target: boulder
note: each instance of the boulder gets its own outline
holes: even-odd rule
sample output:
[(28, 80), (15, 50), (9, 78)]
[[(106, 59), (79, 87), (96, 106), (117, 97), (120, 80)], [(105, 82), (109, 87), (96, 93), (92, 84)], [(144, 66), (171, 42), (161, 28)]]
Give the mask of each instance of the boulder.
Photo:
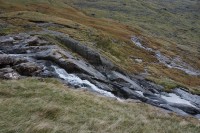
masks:
[(11, 68), (7, 67), (7, 68), (0, 69), (0, 78), (5, 79), (19, 79), (20, 77), (20, 75), (15, 71)]
[(29, 37), (29, 39), (26, 39), (25, 42), (26, 43), (30, 46), (39, 46), (46, 45), (50, 42), (44, 41), (46, 40), (41, 39), (37, 36), (33, 36)]
[(0, 40), (0, 44), (5, 44), (3, 45), (8, 44), (13, 44), (14, 40), (13, 37), (1, 37)]
[(25, 62), (27, 62), (27, 60), (23, 58), (14, 56), (6, 55), (8, 54), (0, 54), (0, 67), (4, 67), (8, 65), (12, 66)]
[(24, 76), (34, 76), (39, 74), (42, 70), (43, 69), (42, 66), (39, 65), (39, 64), (32, 62), (28, 62), (26, 63), (22, 63), (14, 67), (15, 70), (19, 73)]
[(140, 63), (144, 62), (143, 61), (142, 59), (135, 59), (135, 62)]

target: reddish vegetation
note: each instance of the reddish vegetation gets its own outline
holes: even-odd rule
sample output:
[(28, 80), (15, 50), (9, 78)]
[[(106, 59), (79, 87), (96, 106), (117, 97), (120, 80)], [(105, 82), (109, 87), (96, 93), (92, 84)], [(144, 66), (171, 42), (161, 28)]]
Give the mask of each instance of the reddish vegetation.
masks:
[[(194, 64), (200, 69), (200, 61), (195, 62), (190, 60), (191, 57), (186, 57), (184, 56), (184, 51), (180, 52), (180, 48), (177, 48), (176, 44), (171, 45), (170, 50), (166, 50), (161, 47), (164, 46), (155, 39), (147, 37), (138, 30), (124, 24), (108, 19), (103, 19), (95, 18), (87, 16), (79, 10), (68, 6), (63, 6), (63, 8), (59, 8), (55, 6), (51, 6), (44, 4), (39, 4), (19, 5), (21, 4), (15, 5), (5, 5), (2, 0), (0, 0), (0, 6), (2, 10), (7, 11), (33, 11), (58, 17), (73, 21), (74, 22), (79, 23), (83, 25), (97, 29), (98, 33), (109, 38), (116, 38), (122, 42), (126, 42), (127, 45), (120, 48), (119, 49), (124, 60), (122, 65), (120, 62), (120, 66), (130, 72), (137, 73), (143, 71), (144, 67), (148, 66), (155, 67), (155, 71), (151, 74), (156, 78), (163, 77), (167, 77), (179, 83), (188, 87), (194, 87), (198, 88), (200, 85), (200, 77), (191, 76), (187, 75), (182, 72), (175, 69), (168, 69), (164, 67), (157, 65), (151, 63), (154, 62), (159, 62), (155, 58), (153, 54), (140, 49), (134, 46), (130, 40), (131, 36), (134, 35), (138, 36), (142, 36), (144, 43), (148, 44), (146, 45), (155, 49), (160, 49), (164, 53), (168, 55), (173, 56), (179, 53), (180, 57), (184, 57), (184, 60), (189, 61)], [(146, 63), (138, 64), (132, 63), (129, 58), (132, 55), (142, 58)], [(199, 57), (194, 57), (197, 58)]]

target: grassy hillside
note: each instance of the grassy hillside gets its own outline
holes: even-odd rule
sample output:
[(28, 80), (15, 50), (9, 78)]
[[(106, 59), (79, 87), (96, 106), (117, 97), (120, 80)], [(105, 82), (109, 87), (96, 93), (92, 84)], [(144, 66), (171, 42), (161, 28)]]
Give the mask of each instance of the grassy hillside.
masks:
[(181, 48), (194, 54), (199, 54), (200, 30), (200, 14), (199, 16), (200, 8), (200, 2), (197, 0), (167, 0), (163, 1), (157, 0), (147, 0), (149, 1), (141, 0), (122, 0), (114, 1), (110, 0), (110, 1), (105, 0), (97, 1), (91, 1), (85, 0), (79, 1), (73, 0), (71, 1), (75, 6), (84, 10), (89, 15), (97, 17), (102, 17), (111, 18), (127, 24), (133, 26), (131, 27), (137, 28), (141, 30), (148, 35), (154, 37), (158, 39), (169, 41), (176, 44)]
[[(66, 0), (44, 0), (40, 1), (34, 0), (8, 0), (6, 1), (0, 0), (0, 34), (3, 35), (34, 30), (43, 30), (39, 27), (37, 27), (36, 22), (51, 22), (65, 26), (65, 28), (53, 27), (49, 28), (52, 30), (59, 31), (69, 35), (69, 36), (87, 44), (100, 52), (121, 68), (130, 73), (137, 74), (144, 72), (144, 68), (151, 74), (147, 78), (165, 86), (167, 90), (177, 86), (183, 86), (196, 93), (200, 93), (200, 77), (195, 76), (191, 76), (179, 70), (168, 68), (158, 63), (158, 61), (153, 54), (137, 47), (130, 40), (131, 36), (134, 35), (142, 37), (144, 42), (150, 47), (157, 49), (164, 53), (173, 57), (179, 55), (184, 61), (189, 63), (195, 68), (200, 69), (200, 59), (198, 49), (199, 49), (198, 40), (199, 33), (198, 16), (195, 1), (183, 2), (183, 5), (188, 5), (195, 6), (193, 12), (187, 11), (191, 8), (185, 11), (186, 15), (190, 16), (190, 14), (194, 15), (195, 25), (192, 25), (190, 19), (183, 19), (176, 14), (181, 14), (183, 8), (177, 9), (178, 13), (170, 13), (168, 8), (178, 8), (178, 4), (176, 2), (173, 7), (164, 3), (164, 4), (157, 1), (150, 3), (146, 1), (138, 1), (132, 2), (128, 0), (126, 2), (118, 1), (113, 4), (114, 1), (81, 1), (72, 0), (74, 1)], [(169, 37), (165, 36), (165, 34), (174, 33), (177, 28), (187, 28), (192, 26), (196, 28), (194, 32), (189, 32), (193, 37), (188, 36), (190, 39), (180, 39), (175, 36)], [(72, 4), (83, 9), (88, 16), (78, 9), (68, 6)], [(112, 16), (117, 16), (118, 16), (121, 21), (119, 22), (107, 18), (117, 19)], [(167, 9), (162, 10), (163, 13), (153, 8), (162, 8), (165, 6)], [(143, 59), (142, 63), (135, 62), (135, 58)], [(109, 5), (115, 5), (116, 8), (108, 8)], [(181, 45), (178, 41), (186, 42), (187, 44)], [(139, 25), (139, 24), (146, 25), (149, 29)], [(175, 24), (170, 21), (178, 22), (181, 24)], [(165, 22), (165, 18), (170, 18), (170, 20)], [(116, 15), (109, 15), (109, 13), (115, 13)], [(124, 10), (128, 10), (128, 13), (124, 12)], [(168, 25), (164, 27), (162, 24)], [(184, 36), (187, 36), (184, 31)], [(167, 15), (169, 17), (163, 17)], [(123, 17), (131, 18), (129, 19), (125, 18)], [(193, 42), (191, 43), (187, 42), (188, 41)], [(110, 10), (115, 10), (111, 12)]]
[[(178, 55), (182, 58), (187, 62), (198, 69), (200, 68), (199, 62), (200, 58), (200, 13), (200, 2), (197, 0), (167, 0), (163, 1), (157, 0), (117, 0), (119, 1), (109, 0), (94, 1), (82, 0), (81, 2), (77, 0), (71, 0), (72, 5), (77, 8), (81, 8), (87, 15), (98, 18), (108, 18), (113, 19), (130, 26), (135, 30), (135, 29), (139, 30), (140, 35), (149, 37), (148, 40), (155, 42), (149, 43), (151, 48), (152, 47), (160, 50), (164, 53), (173, 56)], [(171, 75), (175, 71), (160, 70), (164, 68), (157, 68), (157, 66), (152, 66), (151, 64), (147, 64), (151, 67), (147, 68), (153, 73), (158, 73), (157, 76), (165, 73), (169, 79), (166, 80), (174, 79), (176, 81), (182, 78), (179, 74)], [(175, 79), (174, 77), (178, 77), (179, 79)], [(180, 82), (185, 82), (184, 80)]]
[(127, 102), (119, 102), (113, 99), (108, 99), (104, 97), (97, 96), (86, 91), (76, 90), (70, 89), (58, 81), (53, 79), (40, 79), (30, 78), (28, 79), (24, 79), (17, 81), (0, 81), (0, 132), (3, 133), (19, 132), (36, 133), (73, 133), (77, 132), (84, 133), (91, 133), (95, 132), (102, 133), (110, 132), (121, 133), (132, 133), (130, 132), (139, 133), (164, 133), (168, 132), (185, 133), (200, 133), (200, 121), (190, 118), (182, 118), (172, 114), (168, 114), (156, 108), (143, 103)]

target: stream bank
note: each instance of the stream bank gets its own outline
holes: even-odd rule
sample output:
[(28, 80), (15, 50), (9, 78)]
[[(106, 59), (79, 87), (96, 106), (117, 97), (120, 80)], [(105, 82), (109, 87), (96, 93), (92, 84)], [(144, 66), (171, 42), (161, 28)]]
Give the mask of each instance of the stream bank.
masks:
[[(193, 116), (200, 119), (200, 96), (191, 94), (183, 88), (176, 88), (170, 93), (165, 93), (163, 87), (147, 80), (139, 78), (135, 78), (123, 72), (108, 60), (100, 55), (98, 52), (75, 40), (61, 33), (47, 30), (35, 33), (32, 32), (28, 33), (22, 33), (13, 35), (1, 36), (0, 39), (0, 78), (5, 79), (17, 79), (28, 76), (45, 77), (52, 77), (61, 79), (67, 84), (76, 88), (84, 88), (102, 95), (118, 99), (136, 99), (141, 101), (176, 113), (185, 116)], [(68, 49), (64, 49), (44, 38), (43, 35), (50, 35), (67, 48)], [(74, 56), (76, 54), (79, 56)]]

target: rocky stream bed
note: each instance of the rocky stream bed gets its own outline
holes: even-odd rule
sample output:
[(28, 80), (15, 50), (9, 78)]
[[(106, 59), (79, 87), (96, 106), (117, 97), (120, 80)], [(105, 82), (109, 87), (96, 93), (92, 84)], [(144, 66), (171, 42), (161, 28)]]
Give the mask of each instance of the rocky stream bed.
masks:
[[(133, 75), (126, 74), (97, 52), (83, 44), (61, 33), (48, 30), (44, 30), (36, 33), (32, 32), (26, 33), (21, 33), (13, 35), (1, 36), (0, 39), (0, 78), (5, 79), (17, 79), (29, 76), (44, 77), (53, 77), (61, 79), (65, 83), (75, 88), (84, 88), (102, 95), (120, 100), (125, 99), (136, 99), (141, 101), (179, 114), (185, 116), (193, 116), (200, 119), (200, 96), (191, 94), (183, 88), (176, 88), (170, 93), (164, 92), (163, 87), (154, 83)], [(54, 38), (66, 48), (66, 50), (44, 38), (43, 35), (48, 35)]]

